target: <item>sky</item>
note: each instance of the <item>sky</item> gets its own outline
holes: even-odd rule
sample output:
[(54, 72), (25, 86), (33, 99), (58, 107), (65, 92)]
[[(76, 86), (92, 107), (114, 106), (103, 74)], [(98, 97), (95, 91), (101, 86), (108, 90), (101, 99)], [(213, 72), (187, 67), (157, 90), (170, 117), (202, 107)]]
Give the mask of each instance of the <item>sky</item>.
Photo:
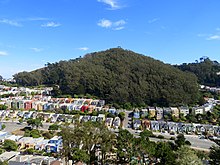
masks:
[(191, 63), (203, 56), (207, 56), (212, 60), (216, 60), (220, 62), (220, 0), (0, 0), (0, 74), (5, 78), (10, 78), (15, 74), (22, 71), (31, 71), (43, 67), (48, 63), (58, 62), (62, 60), (74, 59), (85, 54), (105, 50), (110, 48), (121, 47), (145, 55), (170, 64)]

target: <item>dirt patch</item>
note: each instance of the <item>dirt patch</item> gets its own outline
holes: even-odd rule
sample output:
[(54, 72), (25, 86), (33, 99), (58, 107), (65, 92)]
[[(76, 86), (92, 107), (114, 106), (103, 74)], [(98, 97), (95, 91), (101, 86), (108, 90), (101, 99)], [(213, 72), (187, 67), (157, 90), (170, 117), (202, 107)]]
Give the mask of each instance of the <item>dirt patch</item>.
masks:
[(13, 130), (12, 134), (15, 135), (23, 136), (25, 132), (23, 130), (19, 129), (14, 131)]

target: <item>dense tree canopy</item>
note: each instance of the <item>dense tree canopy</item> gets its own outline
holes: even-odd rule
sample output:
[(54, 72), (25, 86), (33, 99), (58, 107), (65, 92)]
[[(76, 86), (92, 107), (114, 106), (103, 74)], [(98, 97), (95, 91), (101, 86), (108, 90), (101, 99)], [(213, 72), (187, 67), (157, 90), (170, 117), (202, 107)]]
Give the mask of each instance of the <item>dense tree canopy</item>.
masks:
[(176, 152), (177, 157), (176, 162), (176, 164), (181, 165), (203, 165), (202, 161), (200, 160), (202, 159), (199, 159), (194, 150), (191, 149), (187, 146), (181, 146)]
[(198, 98), (198, 88), (196, 76), (190, 73), (185, 73), (170, 65), (161, 62), (152, 58), (119, 48), (115, 48), (104, 51), (91, 53), (86, 55), (82, 58), (66, 61), (62, 61), (52, 64), (48, 63), (46, 67), (30, 72), (23, 72), (13, 75), (17, 83), (24, 86), (31, 86), (44, 84), (47, 85), (52, 85), (55, 87), (53, 93), (55, 95), (69, 94), (74, 96), (74, 94), (81, 95), (91, 94), (105, 100), (109, 103), (116, 103), (120, 105), (125, 105), (132, 104), (133, 106), (152, 105), (159, 105), (163, 106), (194, 103)]
[(220, 147), (218, 146), (219, 147), (213, 146), (210, 148), (210, 152), (209, 155), (210, 159), (211, 159), (209, 163), (212, 165), (220, 164)]
[(212, 61), (208, 58), (200, 58), (200, 62), (190, 63), (189, 64), (183, 63), (182, 65), (176, 66), (183, 71), (191, 72), (195, 74), (198, 78), (199, 83), (204, 85), (211, 86), (220, 86), (220, 74), (219, 76), (220, 70), (220, 64), (216, 61)]

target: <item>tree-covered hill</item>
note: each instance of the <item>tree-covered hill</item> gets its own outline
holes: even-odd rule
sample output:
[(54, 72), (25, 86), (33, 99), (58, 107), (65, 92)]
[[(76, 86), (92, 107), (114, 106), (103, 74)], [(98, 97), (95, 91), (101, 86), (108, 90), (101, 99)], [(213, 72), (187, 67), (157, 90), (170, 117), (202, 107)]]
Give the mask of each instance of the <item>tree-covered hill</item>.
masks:
[(152, 105), (159, 105), (163, 106), (195, 103), (198, 98), (198, 85), (196, 76), (190, 73), (186, 73), (179, 70), (179, 69), (149, 57), (144, 56), (131, 51), (120, 48), (114, 48), (104, 51), (91, 53), (86, 55), (82, 58), (66, 61), (61, 61), (57, 63), (50, 64), (48, 63), (46, 67), (30, 72), (23, 72), (13, 75), (18, 84), (26, 86), (47, 85), (57, 85), (60, 89), (55, 91), (58, 94), (68, 94), (72, 95), (77, 94), (90, 94), (106, 100), (109, 103), (115, 103), (122, 105), (129, 103), (135, 106), (145, 105), (143, 104)]
[(198, 78), (199, 85), (200, 84), (201, 84), (209, 86), (220, 86), (220, 64), (216, 61), (212, 61), (208, 58), (207, 57), (205, 58), (200, 58), (200, 62), (196, 61), (195, 63), (190, 63), (188, 64), (184, 63), (181, 65), (175, 67), (177, 67), (183, 71), (191, 72), (195, 74)]

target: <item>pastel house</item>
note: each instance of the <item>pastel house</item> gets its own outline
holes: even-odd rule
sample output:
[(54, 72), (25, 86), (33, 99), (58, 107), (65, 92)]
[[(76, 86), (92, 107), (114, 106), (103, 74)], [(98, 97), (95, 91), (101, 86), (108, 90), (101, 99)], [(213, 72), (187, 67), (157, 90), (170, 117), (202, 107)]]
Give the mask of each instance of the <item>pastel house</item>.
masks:
[(46, 146), (46, 151), (51, 153), (55, 153), (59, 152), (62, 147), (62, 137), (60, 136), (54, 136), (53, 138), (49, 140), (48, 144)]

